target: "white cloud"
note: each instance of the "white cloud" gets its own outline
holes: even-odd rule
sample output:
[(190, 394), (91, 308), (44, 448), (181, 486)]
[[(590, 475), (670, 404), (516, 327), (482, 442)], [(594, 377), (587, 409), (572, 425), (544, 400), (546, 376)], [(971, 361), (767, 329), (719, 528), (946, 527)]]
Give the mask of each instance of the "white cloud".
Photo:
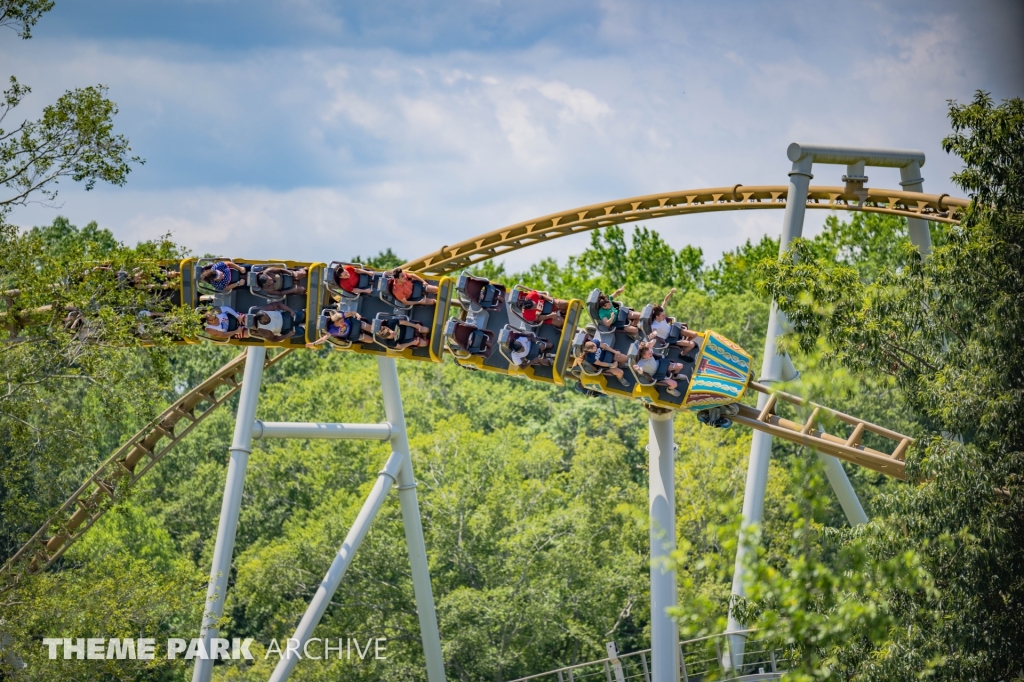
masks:
[[(0, 43), (0, 61), (38, 88), (33, 107), (74, 85), (106, 81), (121, 108), (120, 122), (149, 164), (133, 173), (128, 189), (86, 193), (62, 184), (62, 211), (80, 225), (94, 218), (128, 241), (170, 230), (195, 251), (325, 260), (390, 247), (410, 258), (511, 223), (579, 205), (677, 188), (787, 183), (785, 149), (792, 140), (923, 148), (928, 156), (926, 189), (956, 194), (947, 179), (958, 165), (938, 148), (945, 131), (945, 99), (985, 86), (948, 17), (933, 15), (913, 26), (855, 41), (810, 41), (802, 53), (799, 42), (761, 29), (765, 14), (722, 17), (701, 35), (690, 15), (629, 13), (627, 4), (609, 2), (594, 50), (573, 51), (547, 44), (511, 49), (402, 54), (391, 50), (311, 47), (220, 53), (155, 42), (32, 41), (26, 44)], [(748, 238), (779, 230), (781, 211), (694, 216), (656, 223), (672, 245), (701, 245), (710, 260)], [(542, 256), (582, 248), (585, 238), (510, 255), (510, 266), (521, 267)], [(47, 223), (58, 211), (33, 207), (12, 216), (21, 224)], [(817, 168), (815, 183), (838, 184), (842, 168)], [(878, 170), (870, 173), (874, 185), (896, 185), (898, 173)], [(885, 8), (865, 9), (861, 22), (880, 20)], [(808, 214), (809, 233), (824, 218)]]

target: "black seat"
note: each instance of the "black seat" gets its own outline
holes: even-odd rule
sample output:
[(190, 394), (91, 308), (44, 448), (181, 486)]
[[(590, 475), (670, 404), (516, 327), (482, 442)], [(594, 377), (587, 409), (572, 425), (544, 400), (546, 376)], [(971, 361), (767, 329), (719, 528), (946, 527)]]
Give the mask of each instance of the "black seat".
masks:
[(493, 284), (485, 278), (476, 277), (463, 273), (456, 284), (456, 290), (462, 303), (469, 308), (478, 307), (487, 310), (497, 310), (501, 308), (505, 298), (505, 286), (498, 284)]
[(489, 355), (494, 341), (495, 334), (491, 331), (478, 329), (476, 326), (452, 320), (449, 336), (461, 350), (474, 355)]

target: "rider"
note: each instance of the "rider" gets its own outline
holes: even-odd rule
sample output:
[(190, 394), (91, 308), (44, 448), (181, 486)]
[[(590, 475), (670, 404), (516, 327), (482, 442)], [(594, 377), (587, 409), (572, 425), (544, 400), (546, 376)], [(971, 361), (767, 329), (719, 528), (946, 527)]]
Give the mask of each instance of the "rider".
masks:
[[(298, 283), (305, 280), (307, 276), (307, 268), (301, 268), (294, 270), (275, 266), (267, 268), (259, 272), (258, 279), (259, 286), (263, 291), (283, 296), (305, 293), (306, 289)], [(292, 287), (284, 289), (284, 276), (289, 276), (293, 278)]]
[[(668, 363), (664, 375), (660, 375), (658, 371), (660, 364), (658, 358), (654, 357), (653, 341), (640, 344), (640, 353), (634, 369), (642, 373), (657, 383), (664, 383), (667, 387), (667, 392), (674, 396), (682, 395), (677, 389), (678, 383), (676, 379), (671, 376), (683, 371), (684, 367), (683, 363)], [(688, 381), (683, 377), (679, 377), (684, 381)]]
[(260, 308), (254, 315), (254, 320), (257, 326), (250, 334), (275, 343), (291, 337), (295, 334), (296, 328), (301, 314), (296, 312), (282, 301), (275, 301)]
[(427, 347), (429, 343), (429, 328), (413, 321), (397, 318), (385, 322), (377, 333), (378, 338), (385, 340), (385, 345), (396, 350), (403, 350), (408, 347)]
[(651, 326), (653, 332), (649, 335), (650, 339), (658, 339), (664, 343), (671, 336), (673, 323), (677, 325), (681, 337), (673, 344), (680, 348), (683, 353), (687, 353), (696, 347), (696, 340), (700, 335), (692, 331), (685, 324), (675, 323), (673, 319), (668, 317), (666, 312), (665, 307), (676, 289), (672, 288), (665, 297), (661, 305), (652, 307)]
[(531, 360), (527, 360), (533, 345), (529, 337), (525, 336), (520, 336), (510, 343), (509, 347), (511, 351), (511, 360), (516, 367), (524, 368), (535, 365), (540, 365), (547, 366), (551, 364), (550, 360), (546, 355), (552, 348), (551, 344), (544, 340), (538, 339), (539, 354)]
[[(423, 278), (414, 273), (405, 271), (401, 268), (395, 268), (390, 274), (392, 278), (391, 292), (395, 299), (406, 305), (433, 305), (436, 301), (435, 296), (438, 290), (436, 286), (428, 284)], [(417, 301), (410, 301), (416, 280), (422, 284), (424, 292), (423, 296)]]
[(314, 342), (305, 344), (308, 348), (313, 348), (332, 337), (345, 341), (367, 344), (375, 343), (371, 332), (373, 327), (367, 322), (355, 311), (349, 311), (342, 313), (333, 311), (328, 314), (330, 321), (328, 325), (326, 334)]
[(245, 285), (245, 276), (248, 269), (229, 260), (221, 260), (203, 267), (200, 274), (200, 278), (218, 291), (229, 291)]
[(370, 283), (375, 273), (349, 264), (344, 264), (342, 268), (336, 271), (336, 281), (339, 287), (347, 292), (357, 294), (366, 294), (372, 292), (372, 285), (366, 288), (359, 288), (358, 286), (360, 275), (366, 275)]
[[(521, 317), (530, 324), (549, 324), (561, 329), (564, 323), (564, 314), (568, 307), (568, 301), (550, 298), (535, 290), (528, 290), (520, 299), (519, 305), (521, 312)], [(552, 311), (546, 315), (542, 313), (545, 301), (552, 301)]]
[(245, 316), (228, 306), (221, 306), (209, 310), (204, 314), (205, 331), (210, 337), (219, 340), (225, 340), (233, 338), (244, 338), (246, 330), (244, 324)]
[(619, 305), (613, 299), (625, 291), (625, 285), (616, 290), (609, 296), (600, 293), (597, 300), (597, 322), (602, 331), (613, 331), (617, 329), (621, 329), (634, 338), (638, 336), (639, 332), (635, 324), (639, 320), (640, 314), (635, 311), (630, 311), (626, 322), (620, 328), (618, 321)]
[[(599, 368), (602, 373), (609, 374), (616, 377), (623, 386), (628, 386), (629, 382), (625, 379), (623, 371), (618, 365), (627, 363), (629, 358), (602, 341), (599, 345), (596, 341), (588, 341), (582, 345), (583, 356), (581, 359), (594, 366)], [(605, 353), (611, 353), (610, 357)]]

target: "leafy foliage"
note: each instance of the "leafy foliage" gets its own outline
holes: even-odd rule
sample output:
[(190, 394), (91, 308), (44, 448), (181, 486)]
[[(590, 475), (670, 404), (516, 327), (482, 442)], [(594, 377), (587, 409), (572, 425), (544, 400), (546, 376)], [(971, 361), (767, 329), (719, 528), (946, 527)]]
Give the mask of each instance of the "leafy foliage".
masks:
[(0, 0), (0, 28), (9, 28), (13, 30), (23, 39), (31, 39), (31, 30), (43, 14), (51, 10), (54, 5), (54, 0)]
[[(113, 118), (117, 112), (116, 105), (106, 97), (107, 87), (98, 85), (75, 89), (64, 94), (55, 103), (44, 108), (42, 117), (37, 121), (24, 121), (8, 131), (0, 127), (0, 184), (9, 190), (10, 195), (0, 198), (0, 208), (26, 204), (32, 195), (38, 193), (50, 202), (58, 195), (53, 187), (62, 176), (85, 182), (85, 189), (90, 191), (98, 180), (120, 186), (125, 184), (133, 163), (143, 163), (140, 157), (130, 155), (130, 147), (126, 138), (113, 132)], [(0, 124), (31, 90), (11, 76), (11, 87), (4, 91), (4, 102), (0, 110)]]
[[(908, 458), (908, 469), (922, 484), (877, 497), (874, 526), (856, 543), (871, 558), (873, 571), (900, 561), (910, 546), (936, 589), (920, 590), (894, 583), (890, 599), (899, 624), (880, 638), (869, 624), (845, 621), (835, 604), (804, 604), (800, 613), (824, 615), (845, 636), (830, 643), (843, 674), (874, 680), (928, 673), (943, 679), (1011, 679), (1024, 674), (1019, 642), (1024, 602), (1021, 473), (1024, 462), (1024, 350), (1021, 346), (1024, 297), (1024, 195), (1020, 194), (1021, 157), (1007, 155), (1024, 136), (1021, 99), (995, 105), (981, 92), (971, 105), (949, 107), (955, 133), (943, 143), (964, 159), (967, 168), (955, 177), (973, 196), (964, 224), (949, 231), (944, 243), (924, 262), (904, 245), (896, 254), (902, 268), (882, 270), (872, 281), (855, 268), (820, 257), (807, 242), (798, 243), (778, 264), (763, 263), (766, 287), (793, 322), (796, 343), (804, 349), (824, 347), (826, 362), (857, 372), (872, 371), (889, 373), (923, 423), (922, 444)], [(765, 603), (802, 587), (800, 575), (776, 582)], [(788, 629), (795, 641), (802, 638), (796, 621)], [(817, 674), (811, 661), (800, 672)], [(858, 549), (852, 540), (843, 549)]]
[[(149, 415), (164, 396), (162, 388), (171, 378), (163, 348), (189, 330), (194, 318), (189, 311), (174, 309), (160, 290), (118, 283), (119, 269), (151, 282), (159, 276), (157, 258), (179, 258), (178, 248), (165, 239), (127, 248), (93, 223), (80, 231), (60, 217), (53, 225), (19, 234), (10, 226), (0, 227), (0, 322), (7, 333), (0, 346), (0, 368), (4, 389), (0, 396), (0, 505), (4, 518), (0, 539), (5, 555), (11, 555), (23, 538), (80, 482), (84, 467), (117, 442), (119, 432)], [(137, 317), (144, 310), (159, 316)]]

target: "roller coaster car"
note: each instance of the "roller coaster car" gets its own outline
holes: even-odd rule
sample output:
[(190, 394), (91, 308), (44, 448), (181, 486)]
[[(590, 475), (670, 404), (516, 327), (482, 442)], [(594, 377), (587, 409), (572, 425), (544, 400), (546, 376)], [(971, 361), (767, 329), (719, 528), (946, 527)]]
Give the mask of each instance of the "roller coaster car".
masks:
[[(349, 346), (333, 337), (330, 341), (334, 349), (378, 356), (386, 354), (412, 360), (441, 362), (444, 349), (444, 329), (449, 313), (453, 278), (443, 276), (438, 280), (426, 280), (439, 288), (435, 304), (409, 306), (398, 304), (386, 289), (384, 297), (380, 295), (385, 274), (374, 272), (372, 276), (373, 295), (355, 295), (349, 292), (337, 293), (339, 288), (332, 275), (333, 286), (328, 285), (324, 288), (332, 294), (337, 302), (334, 308), (339, 312), (355, 312), (365, 321), (372, 323), (378, 316), (385, 320), (397, 314), (430, 329), (428, 347), (409, 347), (399, 351), (393, 348), (394, 344), (385, 345), (375, 338), (375, 343), (352, 342)], [(332, 264), (336, 269), (346, 264), (336, 261)], [(417, 290), (423, 293), (422, 283)], [(323, 313), (329, 315), (331, 308)]]
[(282, 263), (261, 263), (252, 265), (247, 274), (247, 285), (250, 291), (253, 295), (265, 298), (269, 300), (282, 300), (287, 297), (279, 292), (292, 289), (296, 284), (296, 278), (290, 273), (282, 274), (280, 291), (272, 291), (262, 288), (259, 283), (260, 275), (271, 268), (281, 268), (288, 269), (286, 265)]
[(492, 311), (500, 310), (505, 298), (506, 286), (499, 284), (492, 284), (489, 280), (464, 273), (458, 279), (456, 286), (457, 295), (465, 310), (476, 312), (483, 310)]
[[(337, 261), (332, 261), (327, 268), (325, 279), (325, 285), (331, 293), (344, 299), (354, 300), (359, 298), (362, 294), (347, 291), (340, 286), (339, 273), (346, 265), (362, 270), (371, 271), (360, 264)], [(370, 275), (360, 272), (354, 289), (375, 291), (382, 276), (380, 272)]]
[[(323, 308), (322, 304), (326, 290), (323, 284), (325, 264), (284, 260), (276, 262), (267, 259), (253, 260), (217, 257), (189, 261), (192, 277), (186, 278), (183, 270), (182, 283), (183, 296), (194, 296), (192, 305), (203, 303), (218, 306), (229, 306), (236, 310), (243, 311), (266, 305), (270, 302), (282, 302), (305, 318), (312, 318)], [(264, 291), (254, 292), (249, 286), (239, 287), (227, 292), (214, 290), (209, 284), (201, 281), (202, 268), (220, 260), (230, 260), (246, 270), (246, 277), (258, 268), (281, 267), (294, 271), (300, 269), (306, 269), (305, 292), (282, 295)], [(297, 333), (282, 341), (270, 345), (296, 346), (315, 341), (316, 327), (311, 324), (300, 327), (296, 325)], [(233, 338), (225, 342), (231, 345), (250, 345), (271, 343), (257, 337), (247, 336), (242, 338)]]

